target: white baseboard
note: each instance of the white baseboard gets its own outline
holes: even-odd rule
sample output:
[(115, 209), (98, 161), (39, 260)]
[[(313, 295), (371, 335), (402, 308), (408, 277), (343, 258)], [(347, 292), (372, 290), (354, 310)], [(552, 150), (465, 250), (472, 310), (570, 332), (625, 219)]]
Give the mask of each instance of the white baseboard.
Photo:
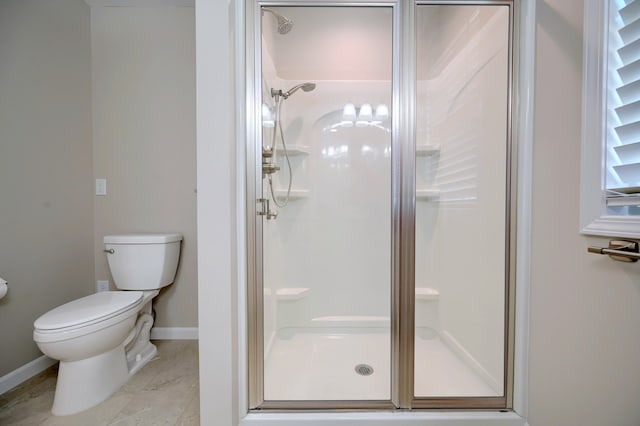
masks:
[(0, 395), (12, 389), (27, 380), (45, 370), (56, 363), (58, 362), (43, 355), (38, 358), (22, 366), (15, 370), (8, 373), (0, 378)]
[(153, 327), (151, 330), (151, 334), (150, 336), (151, 340), (198, 340), (198, 327)]
[(443, 330), (441, 333), (441, 337), (444, 343), (457, 355), (477, 374), (497, 393), (502, 393), (502, 386), (482, 365), (482, 364), (475, 359), (449, 332)]

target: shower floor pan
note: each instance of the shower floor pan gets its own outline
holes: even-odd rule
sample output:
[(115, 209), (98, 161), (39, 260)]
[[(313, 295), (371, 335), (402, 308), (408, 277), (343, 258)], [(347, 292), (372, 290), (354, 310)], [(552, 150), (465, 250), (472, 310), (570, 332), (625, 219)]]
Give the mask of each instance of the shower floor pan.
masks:
[[(264, 381), (264, 400), (390, 400), (390, 338), (388, 329), (383, 328), (325, 329), (305, 328), (282, 329), (275, 335), (265, 360)], [(497, 396), (496, 391), (450, 349), (432, 329), (426, 328), (418, 331), (415, 338), (416, 362), (415, 396)]]

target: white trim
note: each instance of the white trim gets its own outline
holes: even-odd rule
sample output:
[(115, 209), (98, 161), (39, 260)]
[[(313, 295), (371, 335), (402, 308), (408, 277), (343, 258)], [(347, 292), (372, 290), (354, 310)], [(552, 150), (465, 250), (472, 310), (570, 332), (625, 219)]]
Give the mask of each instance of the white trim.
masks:
[(513, 410), (525, 419), (528, 415), (528, 364), (529, 342), (529, 309), (531, 270), (532, 216), (533, 147), (534, 143), (535, 85), (536, 15), (536, 1), (523, 1), (520, 6), (519, 28), (518, 65), (518, 95), (517, 99), (518, 115), (514, 117), (517, 121), (518, 153), (517, 181), (516, 268), (514, 360), (513, 381)]
[[(636, 217), (622, 216), (603, 216), (592, 219), (592, 221), (584, 226), (581, 231), (583, 234), (590, 235), (594, 235), (614, 237), (623, 237), (627, 238), (640, 239), (640, 218)], [(586, 198), (592, 194), (585, 195), (588, 191), (583, 188), (581, 195), (582, 199)], [(601, 197), (599, 193), (597, 197)], [(580, 212), (583, 213), (584, 209)]]
[(153, 327), (151, 330), (151, 334), (150, 336), (151, 340), (198, 340), (199, 336), (197, 327)]
[[(235, 146), (236, 173), (235, 177), (236, 185), (236, 218), (247, 218), (247, 206), (245, 192), (247, 187), (246, 152), (246, 145), (239, 141), (247, 134), (246, 125), (247, 116), (245, 108), (246, 98), (245, 78), (247, 62), (246, 57), (246, 27), (245, 21), (247, 2), (243, 1), (235, 1), (234, 39), (236, 55), (234, 64), (236, 73), (239, 77), (234, 80), (235, 100), (235, 114), (236, 120), (234, 129), (236, 133)], [(247, 301), (248, 295), (247, 266), (247, 231), (243, 220), (239, 220), (236, 224), (236, 273), (237, 277), (236, 294), (236, 306), (233, 307), (237, 316), (237, 357), (238, 361), (236, 383), (237, 389), (246, 390), (249, 379), (248, 372), (248, 320)], [(248, 411), (249, 404), (248, 397), (248, 391), (239, 391), (235, 415), (238, 419), (244, 416)]]
[(607, 57), (606, 46), (606, 31), (608, 19), (608, 1), (596, 0), (585, 0), (584, 9), (584, 36), (582, 129), (581, 163), (580, 220), (580, 230), (581, 234), (617, 237), (640, 238), (640, 218), (631, 216), (607, 216), (603, 191), (605, 187), (605, 127), (606, 107), (605, 82)]
[(43, 355), (38, 358), (22, 366), (15, 370), (8, 373), (0, 378), (0, 395), (1, 395), (19, 385), (34, 376), (40, 373), (59, 361), (51, 359)]
[(606, 57), (604, 49), (605, 39), (604, 24), (607, 18), (606, 2), (599, 0), (585, 0), (584, 9), (583, 83), (582, 88), (583, 95), (582, 116), (581, 174), (580, 213), (580, 228), (582, 233), (587, 234), (605, 235), (595, 221), (602, 217), (603, 207), (602, 190), (604, 186), (604, 139), (605, 131), (604, 126), (605, 120), (604, 99), (604, 80)]
[(239, 352), (238, 324), (239, 320), (237, 294), (239, 286), (237, 252), (237, 231), (238, 227), (236, 195), (238, 191), (234, 163), (238, 135), (235, 134), (236, 110), (242, 101), (235, 98), (236, 51), (233, 40), (237, 31), (244, 31), (244, 26), (234, 26), (234, 7), (245, 0), (196, 0), (195, 26), (196, 46), (196, 98), (197, 188), (198, 323), (200, 328), (199, 345), (200, 410), (200, 423), (205, 425), (233, 426), (238, 424), (238, 404), (241, 386), (238, 372), (242, 367)]
[(526, 421), (513, 412), (441, 412), (433, 411), (427, 412), (414, 410), (410, 412), (378, 412), (312, 413), (251, 413), (240, 421), (240, 426), (251, 426), (255, 425), (264, 426), (334, 426), (338, 425), (361, 426), (387, 426), (391, 425), (422, 426), (426, 425), (433, 426), (527, 426)]

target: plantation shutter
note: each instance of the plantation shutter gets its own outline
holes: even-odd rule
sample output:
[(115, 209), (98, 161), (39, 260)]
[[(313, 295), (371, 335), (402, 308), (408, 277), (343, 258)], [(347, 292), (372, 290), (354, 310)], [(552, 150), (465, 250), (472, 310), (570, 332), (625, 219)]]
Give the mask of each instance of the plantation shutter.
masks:
[(607, 188), (606, 195), (607, 207), (640, 206), (640, 0), (612, 0), (609, 40), (609, 95), (607, 149)]

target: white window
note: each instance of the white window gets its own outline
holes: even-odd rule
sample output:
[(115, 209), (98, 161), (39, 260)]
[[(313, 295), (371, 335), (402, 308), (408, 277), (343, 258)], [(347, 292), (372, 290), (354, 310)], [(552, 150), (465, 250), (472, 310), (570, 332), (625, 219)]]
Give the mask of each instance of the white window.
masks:
[(585, 5), (585, 25), (583, 119), (581, 227), (584, 234), (640, 238), (640, 0), (586, 0)]

